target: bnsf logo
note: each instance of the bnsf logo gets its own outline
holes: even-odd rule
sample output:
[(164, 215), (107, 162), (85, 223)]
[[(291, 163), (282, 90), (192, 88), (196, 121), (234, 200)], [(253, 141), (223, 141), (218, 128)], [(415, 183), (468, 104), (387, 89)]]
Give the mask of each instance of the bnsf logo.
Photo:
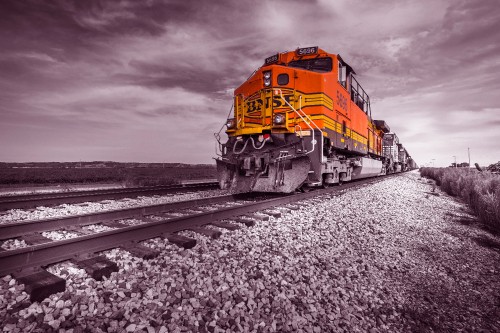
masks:
[[(264, 104), (266, 109), (270, 107), (271, 103), (273, 108), (278, 108), (286, 106), (286, 104), (280, 96), (275, 96), (271, 97), (266, 97), (264, 101), (260, 98), (249, 101), (246, 101), (247, 111), (249, 113), (258, 112), (262, 112), (262, 107)], [(294, 95), (283, 95), (284, 99), (290, 104), (294, 99)]]
[(337, 90), (337, 96), (338, 104), (342, 109), (347, 110), (347, 98), (345, 97)]

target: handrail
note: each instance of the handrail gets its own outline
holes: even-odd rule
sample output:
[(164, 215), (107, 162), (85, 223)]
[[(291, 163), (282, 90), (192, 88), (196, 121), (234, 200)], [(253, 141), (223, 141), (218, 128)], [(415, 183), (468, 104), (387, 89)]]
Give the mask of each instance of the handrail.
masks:
[[(220, 129), (217, 133), (214, 133), (214, 136), (217, 142), (217, 143), (214, 144), (216, 145), (215, 150), (216, 155), (222, 157), (223, 153), (222, 148), (222, 144), (220, 141), (220, 134), (222, 131), (225, 125), (226, 124), (223, 124)], [(235, 114), (236, 113), (236, 109), (234, 109), (234, 100), (233, 103), (226, 118), (229, 119), (230, 114), (231, 116), (231, 111), (235, 110)], [(219, 152), (220, 150), (220, 154)]]
[(302, 103), (301, 105), (302, 95), (300, 95), (299, 100), (299, 111), (301, 111), (304, 116), (311, 122), (312, 122), (314, 126), (318, 129), (318, 131), (322, 132), (322, 131), (312, 119), (306, 114), (305, 113), (302, 109)]
[[(301, 100), (302, 96), (300, 96), (299, 103), (300, 101), (299, 109), (301, 113), (300, 113), (283, 97), (282, 90), (280, 89), (275, 89), (275, 91), (279, 91), (281, 99), (285, 102), (285, 104), (289, 106), (301, 119), (311, 130), (312, 132), (312, 150), (307, 152), (306, 151), (306, 155), (311, 153), (314, 152), (316, 143), (317, 142), (315, 138), (315, 132), (314, 128), (309, 124), (311, 123), (316, 127), (319, 132), (322, 133), (321, 129), (317, 126), (313, 120), (306, 114), (304, 112), (301, 108)], [(306, 116), (307, 120), (303, 118)], [(321, 140), (321, 144), (322, 142), (324, 140)]]
[[(356, 84), (351, 83), (351, 101), (352, 99), (357, 105), (358, 101), (353, 99), (355, 98), (354, 97), (358, 98), (359, 95), (364, 105), (366, 105), (366, 111), (363, 107), (364, 112), (371, 117), (371, 107), (370, 100), (369, 96), (353, 75), (351, 75), (351, 81), (353, 80)], [(356, 95), (355, 97), (352, 91), (354, 91)]]

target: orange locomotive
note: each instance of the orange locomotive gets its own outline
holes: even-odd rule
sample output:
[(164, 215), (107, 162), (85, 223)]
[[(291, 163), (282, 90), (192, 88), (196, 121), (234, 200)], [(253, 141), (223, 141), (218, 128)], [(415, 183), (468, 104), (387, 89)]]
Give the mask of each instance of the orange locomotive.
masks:
[(309, 47), (290, 52), (280, 53), (265, 59), (264, 65), (260, 68), (234, 92), (234, 117), (226, 121), (228, 140), (224, 145), (219, 140), (220, 156), (217, 160), (218, 179), (222, 188), (237, 192), (281, 192), (288, 193), (300, 188), (331, 185), (354, 179), (385, 174), (389, 168), (388, 161), (383, 152), (382, 141), (384, 134), (390, 131), (385, 121), (372, 121), (369, 97), (354, 77), (355, 71), (338, 55), (328, 53), (317, 47)]

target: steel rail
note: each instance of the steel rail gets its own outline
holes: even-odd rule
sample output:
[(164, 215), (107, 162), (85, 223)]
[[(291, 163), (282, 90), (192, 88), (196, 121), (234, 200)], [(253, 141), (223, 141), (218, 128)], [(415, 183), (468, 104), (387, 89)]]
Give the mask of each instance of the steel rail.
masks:
[(128, 197), (136, 197), (142, 195), (150, 195), (171, 193), (183, 191), (206, 189), (214, 189), (219, 187), (218, 182), (206, 182), (202, 183), (196, 183), (176, 185), (145, 187), (139, 187), (119, 189), (110, 189), (86, 191), (62, 192), (55, 193), (35, 194), (12, 196), (0, 196), (0, 211), (11, 209), (27, 209), (40, 206), (76, 203), (91, 201), (96, 201), (108, 199), (116, 199)]
[(334, 187), (300, 194), (290, 195), (232, 207), (224, 208), (214, 211), (131, 226), (70, 239), (50, 242), (18, 249), (0, 252), (0, 277), (9, 274), (15, 273), (28, 268), (44, 266), (70, 259), (77, 255), (103, 251), (163, 235), (208, 224), (218, 220), (234, 218), (239, 216), (253, 213), (278, 206), (283, 206), (297, 201), (304, 200), (323, 195), (330, 194), (354, 187), (359, 187), (380, 181), (384, 178), (366, 179), (362, 181), (347, 184), (341, 187)]

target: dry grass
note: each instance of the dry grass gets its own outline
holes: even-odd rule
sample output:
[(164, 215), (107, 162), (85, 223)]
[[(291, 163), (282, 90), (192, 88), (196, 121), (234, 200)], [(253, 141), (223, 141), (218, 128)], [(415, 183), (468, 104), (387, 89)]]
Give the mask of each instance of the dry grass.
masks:
[(423, 177), (429, 178), (435, 180), (436, 184), (440, 186), (442, 190), (451, 195), (459, 197), (464, 200), (484, 224), (496, 232), (500, 232), (500, 176), (489, 172), (478, 172), (477, 170), (465, 168), (421, 168), (420, 172)]
[(65, 168), (49, 167), (27, 168), (0, 168), (0, 186), (8, 187), (14, 185), (36, 185), (59, 184), (83, 184), (106, 183), (122, 183), (127, 186), (148, 186), (177, 184), (184, 180), (209, 179), (216, 178), (216, 171), (215, 166), (199, 165), (185, 165), (181, 167), (168, 167), (164, 168), (156, 167), (110, 167), (88, 168)]

